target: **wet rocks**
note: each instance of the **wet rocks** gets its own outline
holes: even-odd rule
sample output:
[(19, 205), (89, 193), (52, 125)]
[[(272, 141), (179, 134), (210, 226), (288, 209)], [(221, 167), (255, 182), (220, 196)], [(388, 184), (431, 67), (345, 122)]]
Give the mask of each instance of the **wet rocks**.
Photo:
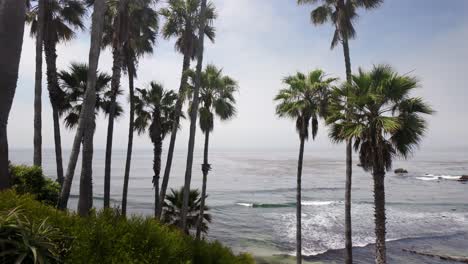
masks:
[(409, 172), (407, 170), (402, 168), (399, 168), (395, 170), (394, 173), (399, 174), (405, 174)]
[(463, 177), (462, 175), (458, 181), (464, 182), (468, 182), (468, 175), (463, 175)]

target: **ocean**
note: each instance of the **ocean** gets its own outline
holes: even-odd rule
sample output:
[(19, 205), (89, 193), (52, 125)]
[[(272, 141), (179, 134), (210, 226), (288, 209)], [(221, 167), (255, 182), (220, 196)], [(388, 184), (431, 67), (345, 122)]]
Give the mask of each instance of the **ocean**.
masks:
[[(210, 153), (210, 162), (213, 168), (208, 177), (207, 202), (213, 218), (207, 238), (217, 239), (237, 252), (250, 252), (257, 256), (270, 256), (293, 255), (295, 251), (295, 187), (298, 150), (230, 150), (212, 149)], [(402, 176), (389, 171), (385, 179), (387, 204), (387, 236), (390, 246), (408, 247), (443, 244), (442, 241), (451, 241), (462, 248), (468, 248), (468, 185), (457, 181), (458, 177), (468, 173), (468, 158), (466, 149), (454, 150), (418, 151), (410, 160), (395, 160), (394, 168), (405, 168), (410, 172)], [(344, 245), (344, 184), (345, 174), (344, 151), (335, 150), (313, 150), (313, 144), (308, 144), (305, 152), (303, 174), (303, 253), (312, 260), (337, 261), (342, 258)], [(372, 177), (358, 166), (357, 157), (354, 157), (352, 202), (353, 242), (357, 252), (364, 252), (371, 260), (356, 263), (372, 263), (372, 250), (366, 250), (374, 240)], [(135, 149), (133, 153), (128, 202), (129, 211), (134, 214), (151, 215), (153, 211), (152, 164), (152, 151)], [(126, 150), (115, 150), (113, 155), (111, 197), (116, 207), (120, 205)], [(103, 194), (104, 150), (95, 150), (93, 174), (95, 206), (101, 207)], [(182, 186), (185, 169), (186, 151), (176, 151), (169, 186), (176, 189)], [(11, 150), (11, 161), (16, 164), (32, 164), (32, 149)], [(193, 174), (192, 188), (201, 188), (201, 176), (202, 150), (196, 150)], [(43, 150), (44, 173), (55, 178), (55, 159), (53, 150)], [(76, 171), (69, 208), (76, 209), (80, 173)], [(68, 152), (64, 150), (64, 161), (68, 160)], [(440, 263), (436, 262), (410, 262), (415, 263)]]

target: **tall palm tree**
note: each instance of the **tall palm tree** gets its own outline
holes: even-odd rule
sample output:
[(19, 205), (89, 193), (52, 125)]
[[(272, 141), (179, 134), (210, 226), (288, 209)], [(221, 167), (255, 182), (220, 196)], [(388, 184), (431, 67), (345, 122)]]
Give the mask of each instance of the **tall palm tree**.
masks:
[(138, 60), (147, 54), (152, 54), (154, 45), (156, 41), (157, 34), (159, 26), (159, 22), (158, 13), (151, 7), (151, 3), (155, 0), (142, 0), (138, 2), (131, 3), (129, 12), (132, 19), (127, 21), (129, 22), (128, 29), (129, 27), (127, 38), (124, 44), (124, 69), (127, 72), (129, 84), (129, 93), (130, 109), (128, 142), (124, 178), (122, 201), (122, 214), (126, 216), (128, 185), (130, 174), (131, 159), (133, 144), (134, 120), (134, 115), (135, 109), (134, 104), (134, 79), (137, 75), (137, 70)]
[[(43, 36), (47, 69), (47, 76), (49, 95), (52, 107), (54, 128), (54, 135), (57, 175), (57, 180), (61, 185), (64, 179), (63, 172), (62, 150), (61, 141), (59, 113), (63, 105), (63, 94), (59, 86), (57, 74), (57, 65), (56, 67), (57, 55), (56, 48), (59, 43), (69, 41), (75, 37), (75, 30), (80, 30), (84, 29), (83, 19), (86, 12), (86, 6), (84, 2), (80, 0), (49, 0), (44, 2), (44, 25)], [(39, 9), (32, 7), (28, 15), (28, 20), (31, 25), (31, 35), (35, 36), (37, 34)]]
[[(204, 207), (202, 211), (201, 207), (202, 207), (201, 203), (200, 192), (196, 189), (190, 191), (189, 200), (189, 206), (187, 222), (186, 228), (185, 232), (188, 233), (197, 226), (201, 219), (202, 224), (201, 227), (201, 232), (207, 235), (208, 229), (208, 225), (211, 221), (212, 218), (210, 214), (206, 213), (210, 208), (203, 204)], [(181, 218), (181, 210), (183, 202), (183, 186), (178, 190), (171, 189), (171, 193), (167, 195), (163, 204), (163, 213), (162, 222), (178, 227), (180, 226)], [(202, 214), (201, 212), (205, 212)]]
[[(190, 67), (191, 62), (195, 57), (198, 45), (198, 30), (200, 7), (200, 0), (169, 0), (167, 7), (160, 10), (161, 15), (165, 17), (166, 21), (163, 27), (162, 32), (164, 38), (168, 39), (173, 37), (177, 38), (175, 46), (176, 50), (183, 55), (183, 62), (181, 79), (178, 94), (183, 94), (187, 83), (187, 77), (186, 72)], [(160, 194), (160, 203), (157, 207), (157, 216), (160, 216), (162, 211), (162, 201), (164, 201), (168, 185), (170, 173), (172, 165), (173, 155), (177, 132), (177, 127), (179, 127), (180, 116), (182, 112), (183, 100), (183, 96), (179, 96), (178, 100), (176, 104), (176, 109), (173, 129), (171, 135), (167, 158)], [(215, 37), (215, 30), (212, 26), (213, 21), (217, 16), (213, 6), (209, 5), (205, 13), (206, 22), (206, 26), (204, 30), (205, 35), (213, 42)]]
[(161, 166), (161, 158), (163, 141), (168, 133), (172, 130), (176, 100), (177, 100), (178, 95), (171, 90), (165, 90), (162, 85), (151, 81), (149, 89), (137, 89), (137, 94), (134, 99), (135, 103), (135, 111), (137, 115), (135, 122), (135, 130), (140, 134), (144, 133), (147, 131), (153, 144), (153, 170), (154, 174), (153, 179), (153, 184), (155, 191), (155, 217), (156, 215), (156, 205), (159, 204), (159, 182)]
[[(64, 70), (60, 71), (58, 75), (62, 89), (64, 90), (66, 104), (61, 113), (64, 117), (65, 126), (70, 129), (74, 129), (77, 127), (80, 114), (83, 106), (84, 98), (87, 89), (88, 67), (86, 64), (78, 63), (72, 63), (68, 71)], [(95, 89), (96, 93), (95, 116), (96, 116), (101, 112), (107, 114), (109, 113), (110, 103), (110, 89), (109, 85), (111, 80), (111, 76), (105, 73), (98, 73), (97, 76)], [(118, 104), (115, 118), (119, 117), (123, 112), (123, 108)]]
[(22, 48), (26, 6), (25, 1), (11, 0), (5, 0), (0, 2), (0, 43), (2, 43), (0, 47), (0, 78), (0, 170), (0, 190), (8, 188), (10, 184), (8, 147), (7, 130), (8, 119), (16, 89), (20, 59)]
[(82, 159), (82, 166), (80, 182), (80, 196), (78, 206), (78, 213), (82, 216), (87, 216), (93, 203), (92, 186), (92, 168), (93, 146), (94, 127), (95, 121), (94, 111), (96, 98), (96, 92), (95, 90), (97, 78), (97, 71), (100, 54), (104, 24), (104, 17), (106, 9), (106, 4), (105, 0), (95, 0), (94, 5), (94, 9), (92, 19), (91, 42), (89, 56), (89, 65), (87, 83), (87, 87), (79, 120), (74, 139), (69, 161), (66, 175), (59, 199), (58, 208), (65, 209), (67, 205), (73, 178), (76, 166), (81, 144), (83, 144)]
[(36, 43), (36, 58), (35, 81), (34, 104), (34, 136), (33, 140), (34, 144), (33, 165), (41, 167), (42, 165), (42, 73), (43, 51), (43, 41), (45, 6), (45, 0), (38, 0), (38, 7)]
[[(357, 10), (359, 8), (371, 9), (379, 7), (383, 2), (383, 0), (297, 0), (298, 4), (313, 4), (320, 3), (320, 5), (311, 12), (311, 20), (314, 25), (321, 25), (330, 22), (335, 28), (334, 35), (331, 44), (332, 49), (341, 43), (344, 55), (346, 72), (346, 78), (348, 82), (352, 82), (352, 74), (349, 44), (349, 40), (355, 38), (356, 34), (354, 23), (358, 17)], [(352, 177), (352, 138), (346, 142), (346, 156), (345, 211), (345, 241), (346, 253), (345, 264), (353, 264), (352, 249), (352, 235), (351, 212), (351, 199)]]
[[(376, 250), (376, 263), (381, 264), (386, 263), (386, 247), (385, 243), (386, 229), (385, 196), (384, 180), (386, 172), (391, 168), (393, 159), (398, 156), (407, 158), (418, 145), (426, 130), (426, 120), (420, 115), (429, 115), (434, 112), (420, 97), (411, 97), (411, 92), (420, 85), (416, 78), (406, 75), (399, 75), (388, 65), (377, 65), (369, 73), (360, 69), (358, 74), (353, 77), (352, 87), (345, 88), (345, 92), (337, 91), (346, 95), (345, 100), (351, 105), (353, 110), (347, 117), (335, 110), (335, 115), (329, 117), (327, 121), (333, 124), (330, 135), (335, 141), (343, 141), (351, 138), (355, 138), (354, 147), (359, 153), (360, 162), (364, 170), (372, 173), (374, 184), (374, 191)], [(337, 109), (343, 108), (342, 104), (334, 100), (333, 107)]]
[(296, 219), (297, 217), (296, 236), (296, 256), (298, 264), (302, 263), (302, 243), (301, 220), (301, 192), (302, 170), (304, 147), (304, 143), (309, 137), (309, 125), (311, 125), (311, 130), (312, 138), (315, 139), (318, 129), (318, 121), (320, 117), (324, 116), (330, 88), (332, 84), (336, 79), (334, 78), (327, 78), (322, 70), (314, 70), (308, 74), (298, 73), (295, 75), (286, 77), (283, 82), (287, 85), (287, 88), (282, 89), (274, 99), (278, 104), (276, 108), (276, 112), (279, 117), (283, 117), (290, 118), (296, 121), (296, 128), (299, 135), (300, 145), (297, 173)]
[(103, 46), (108, 45), (112, 47), (113, 64), (112, 69), (111, 94), (111, 101), (108, 124), (105, 157), (104, 186), (104, 207), (109, 209), (110, 203), (110, 190), (111, 168), (114, 121), (117, 94), (119, 89), (124, 57), (123, 48), (125, 39), (127, 38), (128, 28), (127, 28), (129, 17), (128, 10), (129, 0), (119, 0), (118, 4), (114, 4), (114, 1), (108, 1), (108, 7), (105, 18), (110, 20), (105, 22), (106, 33), (111, 32), (104, 35)]
[[(209, 136), (214, 127), (214, 117), (217, 116), (222, 120), (228, 120), (234, 117), (236, 113), (234, 93), (238, 90), (237, 82), (228, 76), (224, 76), (222, 70), (213, 65), (208, 65), (202, 74), (199, 99), (201, 103), (199, 110), (199, 125), (205, 136), (204, 147), (204, 160), (202, 166), (203, 180), (201, 198), (200, 215), (204, 215), (204, 211), (205, 204), (207, 180), (208, 173), (211, 169), (211, 165), (208, 160)], [(203, 221), (200, 217), (197, 225), (196, 238), (199, 239), (203, 228)], [(192, 72), (191, 76), (192, 82), (195, 76)]]

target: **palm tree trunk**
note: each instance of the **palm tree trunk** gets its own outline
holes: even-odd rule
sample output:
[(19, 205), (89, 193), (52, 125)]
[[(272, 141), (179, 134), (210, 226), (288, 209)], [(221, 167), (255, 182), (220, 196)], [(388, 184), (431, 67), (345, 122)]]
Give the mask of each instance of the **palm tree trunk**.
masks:
[(302, 175), (303, 159), (304, 149), (305, 137), (301, 135), (300, 142), (300, 148), (298, 161), (297, 174), (297, 183), (296, 206), (296, 264), (302, 264), (302, 227), (301, 223), (302, 205), (301, 200), (302, 202), (301, 195)]
[(104, 187), (104, 208), (109, 208), (110, 204), (110, 192), (111, 170), (112, 149), (113, 139), (114, 120), (116, 108), (116, 99), (118, 91), (120, 87), (121, 71), (124, 58), (123, 50), (122, 23), (122, 16), (126, 9), (126, 0), (120, 0), (119, 5), (119, 10), (113, 26), (114, 27), (113, 44), (113, 65), (112, 69), (111, 92), (111, 100), (108, 120), (107, 139), (106, 143), (105, 160)]
[(376, 264), (386, 264), (386, 244), (385, 240), (386, 236), (386, 224), (385, 201), (385, 194), (384, 181), (385, 173), (383, 169), (378, 170), (374, 170), (373, 176), (374, 180), (374, 193), (375, 215), (375, 231), (376, 239), (375, 250), (376, 254), (375, 259)]
[(7, 130), (7, 124), (17, 84), (19, 65), (21, 55), (23, 39), (24, 28), (26, 7), (24, 1), (10, 0), (5, 0), (0, 2), (0, 59), (0, 124), (0, 190), (4, 190), (10, 186), (9, 164)]
[(202, 166), (203, 180), (201, 197), (200, 208), (200, 216), (197, 223), (196, 239), (199, 240), (201, 236), (202, 227), (205, 204), (206, 195), (207, 179), (208, 174), (211, 169), (211, 165), (208, 162), (208, 157), (209, 137), (209, 133), (207, 130), (205, 133), (204, 154), (204, 162)]
[[(87, 174), (82, 173), (82, 177), (88, 177), (92, 179), (90, 167), (92, 167), (92, 143), (93, 136), (83, 132), (88, 131), (94, 132), (93, 128), (94, 122), (95, 94), (95, 90), (98, 64), (99, 60), (102, 37), (104, 20), (104, 16), (106, 8), (106, 0), (95, 0), (92, 18), (91, 43), (89, 55), (89, 66), (87, 88), (85, 94), (85, 98), (79, 120), (78, 125), (74, 139), (69, 161), (65, 180), (61, 192), (58, 205), (59, 209), (66, 209), (70, 193), (71, 186), (74, 174), (82, 140), (84, 138), (83, 145), (88, 145), (86, 150), (82, 154), (87, 156), (83, 160), (87, 162), (83, 166)], [(84, 190), (83, 200), (80, 207), (79, 213), (83, 215), (87, 215), (89, 211), (85, 211), (92, 203), (89, 198), (89, 192), (92, 196), (92, 190)], [(85, 179), (79, 182), (92, 183), (92, 180)], [(80, 200), (82, 199), (80, 192)], [(80, 190), (81, 193), (81, 185)]]
[[(351, 203), (352, 181), (352, 140), (346, 140), (346, 172), (345, 195), (345, 246), (346, 250), (345, 261), (346, 264), (353, 264), (352, 247), (352, 231), (351, 208)], [(344, 39), (342, 43), (345, 61), (346, 73), (347, 82), (350, 84), (352, 83), (352, 78), (350, 56), (348, 39)]]
[(154, 152), (153, 169), (154, 173), (153, 184), (155, 192), (155, 217), (157, 217), (157, 206), (159, 203), (159, 183), (161, 167), (162, 144), (162, 140), (160, 134), (157, 137), (156, 142), (154, 142)]
[(134, 126), (134, 93), (134, 64), (131, 58), (128, 63), (129, 90), (130, 104), (130, 110), (128, 140), (127, 152), (125, 168), (124, 180), (122, 200), (122, 215), (126, 217), (127, 205), (128, 187), (129, 181), (132, 153), (133, 144)]
[(193, 157), (195, 140), (196, 128), (197, 117), (199, 104), (199, 91), (201, 84), (201, 75), (203, 63), (204, 45), (205, 29), (206, 19), (205, 15), (207, 7), (207, 0), (202, 0), (201, 5), (200, 11), (200, 15), (199, 32), (197, 50), (197, 63), (195, 81), (195, 87), (194, 87), (192, 104), (190, 116), (190, 133), (189, 138), (187, 160), (185, 176), (184, 188), (183, 203), (181, 211), (181, 229), (186, 231), (187, 227), (187, 217), (189, 201), (193, 162)]
[(47, 74), (49, 95), (52, 107), (53, 117), (54, 134), (55, 154), (56, 159), (57, 181), (62, 185), (64, 177), (63, 174), (63, 162), (62, 158), (61, 135), (60, 129), (59, 110), (59, 105), (62, 103), (61, 92), (58, 82), (56, 62), (57, 58), (56, 49), (56, 41), (53, 36), (47, 33), (48, 30), (46, 25), (45, 44), (45, 52), (47, 68)]
[[(156, 218), (161, 218), (162, 212), (163, 203), (166, 195), (172, 163), (175, 144), (177, 134), (179, 126), (180, 118), (182, 112), (182, 108), (184, 99), (183, 96), (179, 96), (176, 103), (175, 108), (175, 112), (174, 123), (172, 128), (170, 142), (168, 150), (166, 164), (162, 182), (159, 197), (159, 202), (156, 208)], [(181, 80), (178, 94), (181, 95), (183, 94), (188, 78), (186, 72), (190, 67), (190, 59), (191, 59), (189, 54), (184, 54), (182, 72)]]
[(34, 136), (33, 141), (34, 145), (33, 164), (36, 166), (42, 166), (42, 60), (43, 48), (44, 16), (45, 12), (44, 5), (44, 0), (38, 0), (38, 16), (36, 38), (36, 63), (35, 82), (34, 105)]

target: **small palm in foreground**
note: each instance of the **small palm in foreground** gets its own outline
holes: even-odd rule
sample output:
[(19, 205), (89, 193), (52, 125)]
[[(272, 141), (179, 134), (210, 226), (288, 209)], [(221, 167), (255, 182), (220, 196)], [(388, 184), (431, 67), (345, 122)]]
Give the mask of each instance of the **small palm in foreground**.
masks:
[(144, 133), (147, 131), (153, 144), (153, 185), (155, 189), (155, 217), (156, 215), (156, 208), (159, 203), (159, 182), (161, 167), (162, 144), (166, 136), (172, 129), (175, 112), (175, 103), (178, 98), (177, 94), (170, 90), (166, 90), (159, 84), (151, 81), (149, 89), (137, 89), (137, 94), (134, 99), (135, 105), (135, 112), (137, 116), (135, 120), (135, 130), (140, 134)]
[[(181, 218), (181, 211), (183, 203), (183, 186), (178, 190), (171, 189), (171, 193), (167, 195), (165, 200), (163, 204), (163, 222), (178, 227), (180, 226)], [(189, 202), (187, 218), (187, 228), (186, 233), (195, 228), (201, 216), (200, 211), (201, 201), (200, 196), (200, 192), (197, 190), (191, 190), (189, 197)], [(211, 215), (207, 213), (204, 213), (201, 228), (201, 232), (207, 235), (208, 229), (208, 224), (211, 223)], [(209, 207), (204, 206), (204, 212), (209, 211)]]
[[(345, 87), (340, 90), (335, 91), (335, 94), (344, 95), (332, 101), (333, 114), (326, 120), (333, 125), (330, 134), (331, 138), (337, 141), (343, 141), (351, 138), (355, 139), (354, 149), (359, 152), (360, 162), (364, 170), (372, 173), (374, 182), (375, 223), (376, 245), (376, 263), (381, 264), (386, 263), (386, 247), (385, 243), (386, 229), (385, 196), (384, 180), (386, 172), (391, 168), (393, 159), (399, 156), (405, 158), (409, 156), (414, 148), (418, 145), (426, 130), (426, 120), (421, 117), (422, 114), (432, 115), (433, 111), (420, 97), (411, 97), (410, 93), (418, 86), (418, 81), (414, 77), (398, 75), (390, 66), (380, 65), (374, 67), (369, 73), (361, 70), (354, 76), (352, 86)], [(350, 105), (352, 110), (349, 117), (345, 118), (342, 111), (338, 111), (343, 105), (344, 100)]]
[(279, 102), (275, 111), (279, 117), (285, 117), (290, 118), (296, 121), (296, 127), (300, 140), (300, 147), (297, 171), (297, 186), (296, 215), (297, 219), (296, 234), (296, 240), (297, 246), (296, 256), (298, 264), (302, 263), (302, 250), (301, 213), (301, 192), (302, 170), (304, 147), (305, 140), (309, 139), (309, 126), (311, 123), (311, 130), (312, 138), (315, 139), (318, 129), (318, 119), (325, 114), (329, 91), (332, 84), (336, 79), (334, 78), (327, 78), (322, 70), (316, 70), (311, 72), (307, 75), (300, 73), (285, 78), (284, 82), (288, 87), (279, 91), (274, 100)]

